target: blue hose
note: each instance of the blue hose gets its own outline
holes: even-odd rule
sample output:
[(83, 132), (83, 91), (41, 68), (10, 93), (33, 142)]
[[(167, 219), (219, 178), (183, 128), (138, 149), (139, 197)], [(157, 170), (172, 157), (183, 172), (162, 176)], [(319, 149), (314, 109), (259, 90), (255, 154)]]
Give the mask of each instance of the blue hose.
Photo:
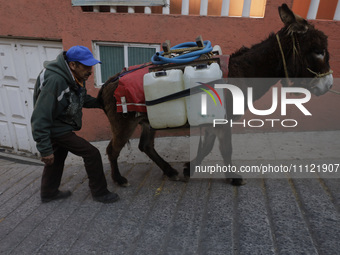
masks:
[[(180, 64), (189, 62), (199, 58), (202, 54), (208, 53), (212, 51), (213, 47), (212, 49), (211, 42), (209, 41), (204, 41), (204, 48), (201, 50), (194, 51), (189, 53), (170, 58), (163, 57), (162, 55), (165, 51), (158, 52), (152, 56), (151, 60), (153, 64), (158, 65), (166, 64), (169, 63), (173, 63)], [(196, 42), (188, 42), (180, 44), (179, 44), (171, 48), (171, 50), (184, 48), (188, 48), (197, 46)]]

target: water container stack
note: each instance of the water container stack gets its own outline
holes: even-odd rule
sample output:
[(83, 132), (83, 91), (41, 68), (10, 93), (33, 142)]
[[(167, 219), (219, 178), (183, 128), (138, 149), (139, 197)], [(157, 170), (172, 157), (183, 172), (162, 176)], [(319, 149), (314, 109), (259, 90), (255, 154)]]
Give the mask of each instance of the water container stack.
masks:
[[(154, 55), (152, 59), (153, 63), (159, 65), (165, 64), (169, 65), (170, 61), (177, 64), (182, 64), (182, 68), (151, 72), (144, 75), (144, 85), (145, 101), (151, 101), (185, 90), (190, 91), (191, 88), (196, 87), (202, 83), (207, 83), (211, 81), (217, 80), (222, 78), (222, 71), (217, 63), (209, 63), (202, 65), (190, 65), (190, 62), (198, 58), (203, 54), (210, 53), (213, 49), (209, 41), (203, 41), (199, 36), (194, 43), (186, 43), (178, 45), (170, 49), (170, 43), (163, 44), (164, 52), (159, 52)], [(151, 127), (157, 129), (172, 128), (182, 126), (188, 122), (191, 126), (195, 126), (208, 123), (212, 123), (214, 118), (225, 118), (225, 109), (220, 105), (215, 105), (213, 99), (209, 97), (207, 100), (207, 112), (202, 115), (201, 108), (201, 95), (206, 93), (203, 89), (201, 93), (187, 96), (153, 105), (147, 105), (147, 111), (148, 117)], [(164, 53), (176, 52), (180, 52), (183, 47), (192, 47), (197, 45), (200, 49), (185, 54), (179, 55), (179, 58), (174, 57), (167, 58)], [(223, 92), (217, 90), (218, 94), (223, 103)], [(189, 55), (187, 60), (184, 55)], [(198, 56), (192, 54), (196, 52)]]
[[(145, 98), (147, 102), (153, 100), (184, 90), (183, 75), (182, 70), (175, 69), (170, 70), (157, 72), (151, 72), (144, 75), (144, 88)], [(185, 125), (187, 121), (186, 106), (185, 97), (180, 99), (165, 102), (155, 105), (151, 106), (147, 106), (147, 112), (149, 121), (151, 126), (156, 129), (171, 128)]]
[[(188, 97), (186, 97), (186, 107), (187, 111), (188, 123), (192, 126), (197, 126), (202, 124), (206, 124), (213, 123), (214, 119), (225, 119), (225, 109), (217, 99), (218, 103), (215, 104), (217, 98), (214, 100), (206, 95), (208, 94), (202, 90), (203, 94), (202, 93), (191, 95)], [(222, 78), (222, 71), (217, 63), (213, 63), (209, 65), (186, 66), (184, 72), (184, 88), (192, 88), (196, 86), (200, 83), (208, 83), (212, 81), (218, 80)], [(202, 115), (202, 95), (207, 97), (206, 104), (206, 113)], [(224, 103), (224, 98), (223, 89), (216, 89), (215, 91), (217, 92), (220, 100)], [(212, 97), (217, 97), (212, 91), (211, 93)], [(209, 84), (212, 88), (215, 84)]]

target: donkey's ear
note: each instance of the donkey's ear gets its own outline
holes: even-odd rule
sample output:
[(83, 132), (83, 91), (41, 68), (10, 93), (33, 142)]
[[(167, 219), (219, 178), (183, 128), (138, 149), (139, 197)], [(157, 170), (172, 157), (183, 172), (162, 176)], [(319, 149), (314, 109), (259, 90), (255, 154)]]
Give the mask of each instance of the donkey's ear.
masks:
[(282, 4), (282, 6), (278, 8), (279, 10), (279, 14), (282, 21), (285, 25), (289, 25), (295, 22), (296, 22), (294, 13), (292, 12), (286, 4)]
[(303, 33), (307, 32), (308, 28), (308, 22), (300, 16), (293, 13), (289, 7), (285, 4), (282, 4), (281, 8), (280, 6), (279, 9), (279, 14), (282, 21), (289, 29), (288, 33), (295, 33), (293, 32), (299, 33)]

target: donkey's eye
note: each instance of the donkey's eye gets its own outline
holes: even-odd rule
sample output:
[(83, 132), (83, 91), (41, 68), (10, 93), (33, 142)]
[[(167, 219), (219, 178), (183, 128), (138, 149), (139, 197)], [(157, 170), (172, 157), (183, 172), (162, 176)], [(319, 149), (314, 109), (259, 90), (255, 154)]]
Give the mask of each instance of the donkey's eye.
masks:
[(314, 49), (314, 54), (318, 55), (322, 55), (322, 57), (325, 53), (325, 50), (323, 49)]

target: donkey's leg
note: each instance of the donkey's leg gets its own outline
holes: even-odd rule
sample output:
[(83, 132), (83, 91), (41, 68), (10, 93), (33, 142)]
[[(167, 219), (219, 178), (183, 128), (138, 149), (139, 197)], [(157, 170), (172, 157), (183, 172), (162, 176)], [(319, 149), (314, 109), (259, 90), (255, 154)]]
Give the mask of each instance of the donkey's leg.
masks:
[(120, 151), (117, 150), (117, 146), (115, 145), (114, 144), (114, 139), (111, 139), (110, 143), (109, 144), (106, 149), (107, 154), (110, 162), (111, 168), (111, 177), (113, 181), (122, 186), (129, 186), (128, 181), (125, 177), (121, 176), (118, 166), (118, 162), (117, 161)]
[(190, 162), (185, 163), (183, 174), (185, 178), (186, 181), (188, 181), (190, 177), (191, 174), (190, 169), (191, 171), (190, 165), (197, 166), (195, 165), (200, 165), (204, 158), (210, 153), (212, 149), (216, 139), (216, 135), (214, 133), (212, 129), (206, 128), (202, 144), (200, 144), (198, 150), (196, 158), (194, 159)]
[(111, 168), (111, 176), (114, 182), (122, 186), (129, 186), (127, 179), (125, 177), (121, 176), (118, 165), (118, 158), (122, 149), (128, 141), (135, 129), (138, 124), (138, 122), (133, 119), (126, 118), (122, 118), (115, 124), (111, 124), (113, 137), (107, 147), (106, 151), (110, 162)]
[[(220, 127), (215, 130), (217, 130), (217, 134), (219, 141), (219, 146), (221, 154), (222, 155), (225, 166), (232, 165), (232, 159), (231, 161), (232, 155), (232, 146), (231, 127), (228, 125), (223, 125), (226, 127)], [(227, 173), (227, 181), (236, 186), (244, 185), (245, 181), (243, 180), (242, 176), (234, 173)]]
[(142, 128), (142, 133), (140, 138), (139, 147), (140, 150), (148, 155), (152, 161), (153, 161), (161, 168), (165, 175), (169, 177), (172, 180), (179, 180), (178, 176), (178, 172), (173, 168), (172, 168), (168, 162), (167, 162), (161, 157), (159, 155), (156, 151), (154, 147), (154, 144), (155, 130), (151, 129), (150, 124), (147, 122), (143, 122), (142, 124), (141, 122)]

